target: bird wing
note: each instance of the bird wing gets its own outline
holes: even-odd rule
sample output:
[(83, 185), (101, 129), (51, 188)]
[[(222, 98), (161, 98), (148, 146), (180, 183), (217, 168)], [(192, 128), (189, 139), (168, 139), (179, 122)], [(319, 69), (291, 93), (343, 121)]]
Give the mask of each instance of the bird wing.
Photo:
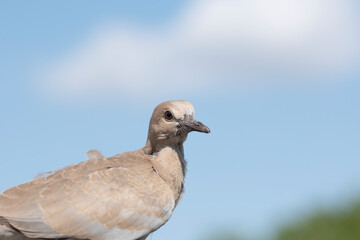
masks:
[(110, 158), (94, 159), (69, 167), (46, 178), (37, 179), (10, 189), (0, 195), (0, 215), (14, 228), (30, 238), (54, 238), (75, 237), (81, 239), (107, 240), (114, 239), (128, 240), (142, 237), (162, 226), (169, 219), (174, 207), (174, 197), (170, 188), (157, 174), (153, 169), (150, 161), (146, 160), (143, 153), (137, 151), (114, 156)]

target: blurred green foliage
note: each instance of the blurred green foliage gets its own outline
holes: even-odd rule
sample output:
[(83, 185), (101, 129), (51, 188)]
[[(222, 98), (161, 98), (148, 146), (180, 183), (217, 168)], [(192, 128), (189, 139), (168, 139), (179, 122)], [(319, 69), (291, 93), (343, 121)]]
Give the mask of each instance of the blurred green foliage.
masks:
[(311, 216), (291, 225), (287, 226), (280, 230), (276, 240), (360, 240), (360, 200), (348, 209), (344, 210), (328, 211), (323, 211), (316, 213)]
[[(360, 200), (345, 209), (326, 210), (316, 212), (295, 222), (289, 224), (281, 228), (276, 236), (273, 240), (360, 240)], [(204, 239), (206, 240), (241, 240), (245, 239), (228, 232), (220, 233)], [(269, 240), (268, 238), (263, 240)]]

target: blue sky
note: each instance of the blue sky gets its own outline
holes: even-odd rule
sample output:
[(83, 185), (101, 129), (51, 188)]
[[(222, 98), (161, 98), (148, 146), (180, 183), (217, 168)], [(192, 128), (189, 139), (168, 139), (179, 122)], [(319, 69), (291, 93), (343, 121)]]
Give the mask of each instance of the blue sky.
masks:
[(199, 239), (210, 232), (225, 229), (233, 229), (246, 236), (261, 237), (288, 220), (298, 217), (314, 208), (339, 206), (360, 193), (360, 64), (359, 28), (359, 7), (355, 1), (305, 1), (261, 0), (253, 4), (249, 1), (137, 1), (58, 1), (4, 1), (0, 9), (0, 112), (0, 191), (29, 180), (37, 174), (85, 160), (85, 151), (96, 148), (109, 156), (125, 151), (141, 148), (145, 143), (149, 118), (154, 107), (162, 101), (173, 99), (187, 99), (195, 105), (197, 119), (208, 125), (213, 132), (209, 135), (192, 133), (184, 145), (188, 168), (185, 196), (169, 222), (153, 235), (151, 239)]

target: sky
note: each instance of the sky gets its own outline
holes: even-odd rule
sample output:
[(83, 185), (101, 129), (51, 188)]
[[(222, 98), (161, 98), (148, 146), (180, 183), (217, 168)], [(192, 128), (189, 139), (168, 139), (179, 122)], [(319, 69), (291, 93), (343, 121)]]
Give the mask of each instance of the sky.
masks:
[(85, 152), (91, 149), (98, 149), (106, 156), (141, 148), (145, 144), (149, 119), (156, 105), (165, 100), (184, 99), (193, 103), (196, 111), (195, 117), (210, 127), (211, 134), (190, 133), (185, 145), (185, 154), (188, 164), (184, 197), (168, 223), (152, 235), (150, 239), (197, 240), (217, 231), (230, 230), (251, 238), (264, 240), (280, 226), (314, 209), (340, 207), (360, 195), (360, 28), (360, 7), (358, 1), (344, 0), (261, 0), (125, 1), (14, 1), (1, 1), (0, 13), (0, 191), (30, 180), (37, 174), (86, 160)]

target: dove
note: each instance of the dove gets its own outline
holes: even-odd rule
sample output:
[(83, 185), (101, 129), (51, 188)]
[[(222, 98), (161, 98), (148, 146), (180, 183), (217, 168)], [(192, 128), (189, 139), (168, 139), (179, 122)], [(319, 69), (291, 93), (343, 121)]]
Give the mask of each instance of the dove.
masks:
[(92, 240), (145, 240), (147, 236), (161, 227), (169, 220), (184, 191), (184, 180), (186, 169), (183, 144), (189, 132), (196, 131), (210, 134), (209, 128), (200, 122), (194, 119), (194, 107), (190, 102), (182, 100), (164, 102), (158, 105), (153, 112), (150, 121), (147, 140), (145, 146), (138, 150), (115, 155), (111, 157), (104, 157), (100, 152), (92, 150), (87, 153), (89, 160), (75, 164), (35, 177), (32, 181), (13, 187), (0, 194), (0, 240), (62, 239), (75, 240), (85, 239)]

